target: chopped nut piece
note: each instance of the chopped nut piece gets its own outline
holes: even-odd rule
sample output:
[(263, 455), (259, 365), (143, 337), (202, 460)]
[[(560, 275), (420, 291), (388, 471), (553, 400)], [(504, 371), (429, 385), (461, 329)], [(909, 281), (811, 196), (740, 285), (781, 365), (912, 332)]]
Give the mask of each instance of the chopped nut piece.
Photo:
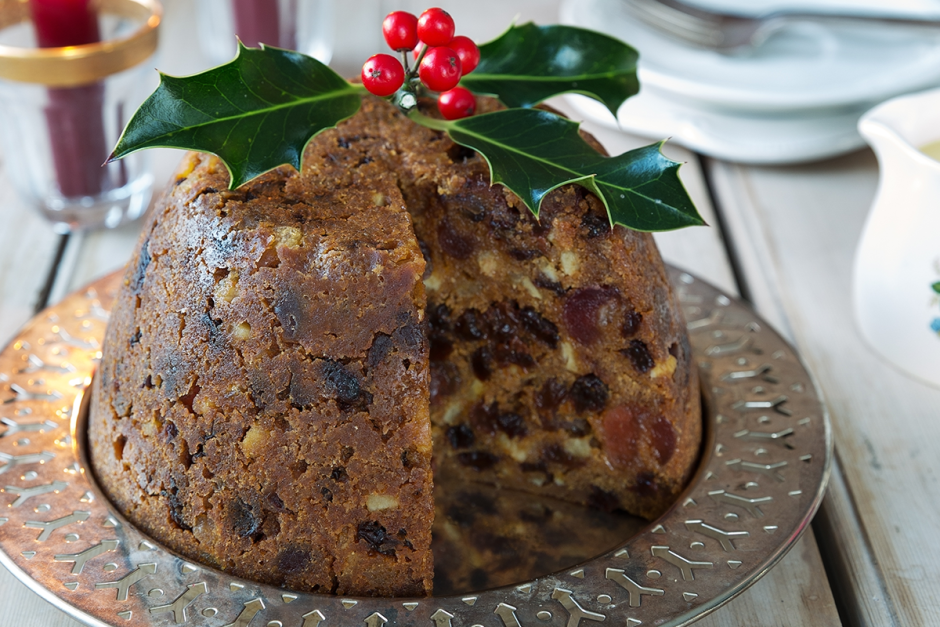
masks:
[(565, 360), (565, 365), (567, 370), (575, 373), (579, 372), (579, 368), (575, 352), (571, 344), (567, 342), (561, 342), (562, 354)]
[(505, 451), (517, 462), (524, 462), (527, 458), (528, 454), (526, 449), (524, 449), (520, 439), (510, 438), (506, 433), (499, 433), (497, 437), (497, 441), (501, 448)]
[(277, 246), (284, 246), (290, 248), (298, 248), (302, 241), (302, 234), (299, 228), (289, 226), (275, 227), (275, 237)]
[(486, 251), (481, 253), (477, 256), (477, 260), (480, 270), (485, 276), (494, 277), (499, 267), (499, 258), (496, 253), (490, 251)]
[(541, 300), (541, 295), (538, 289), (532, 282), (528, 277), (522, 277), (518, 282), (524, 287), (526, 291), (536, 299)]
[(249, 457), (254, 457), (260, 454), (265, 438), (265, 431), (260, 425), (256, 424), (250, 428), (241, 441), (241, 447), (243, 452)]
[(214, 293), (215, 301), (229, 303), (238, 295), (238, 289), (239, 275), (238, 271), (233, 270), (228, 273), (226, 277), (219, 281), (215, 288)]
[(558, 275), (556, 270), (553, 264), (547, 260), (542, 260), (539, 264), (539, 269), (545, 277), (552, 281), (557, 282), (558, 280)]
[(424, 280), (424, 284), (426, 289), (430, 291), (436, 291), (440, 289), (441, 285), (441, 280), (439, 276), (433, 274)]
[(592, 450), (590, 444), (590, 437), (568, 439), (570, 440), (564, 441), (564, 450), (574, 457), (590, 457)]
[(658, 364), (650, 371), (650, 378), (669, 377), (676, 371), (677, 362), (676, 358), (670, 354), (665, 361)]
[(399, 507), (399, 502), (396, 496), (379, 494), (370, 494), (367, 498), (367, 507), (369, 511), (377, 511)]
[(568, 251), (561, 253), (561, 262), (562, 270), (566, 275), (571, 276), (578, 272), (580, 265), (580, 261), (577, 254), (573, 252)]
[(442, 419), (444, 423), (449, 425), (453, 424), (460, 415), (463, 410), (463, 405), (457, 401), (449, 405), (445, 411)]

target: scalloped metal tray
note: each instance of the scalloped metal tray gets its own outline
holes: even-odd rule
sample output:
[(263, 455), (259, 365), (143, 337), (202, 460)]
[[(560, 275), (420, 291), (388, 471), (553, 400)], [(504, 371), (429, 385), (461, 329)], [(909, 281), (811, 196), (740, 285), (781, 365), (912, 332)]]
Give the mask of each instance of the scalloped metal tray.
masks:
[(828, 479), (832, 448), (828, 416), (812, 379), (791, 347), (749, 308), (685, 272), (669, 269), (687, 320), (694, 358), (701, 372), (706, 437), (698, 472), (676, 504), (659, 519), (613, 549), (572, 568), (506, 587), (456, 596), (409, 599), (336, 597), (298, 593), (241, 579), (187, 561), (166, 550), (115, 512), (93, 482), (84, 451), (82, 399), (100, 353), (109, 308), (122, 276), (112, 273), (35, 317), (0, 354), (0, 514), (0, 561), (31, 589), (74, 618), (93, 626), (210, 625), (230, 627), (287, 627), (415, 625), (442, 627), (575, 627), (600, 624), (682, 626), (714, 610), (760, 578), (793, 546), (819, 506)]

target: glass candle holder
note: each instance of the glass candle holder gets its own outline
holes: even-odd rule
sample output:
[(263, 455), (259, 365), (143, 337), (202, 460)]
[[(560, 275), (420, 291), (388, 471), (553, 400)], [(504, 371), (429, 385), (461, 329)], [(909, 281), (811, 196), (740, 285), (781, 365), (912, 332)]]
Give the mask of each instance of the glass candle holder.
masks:
[(73, 46), (38, 48), (28, 2), (0, 2), (0, 146), (6, 171), (19, 196), (42, 213), (59, 233), (103, 227), (112, 228), (141, 216), (150, 202), (153, 180), (146, 152), (137, 153), (114, 163), (104, 164), (128, 120), (155, 85), (150, 60), (156, 49), (162, 7), (156, 0), (104, 0), (96, 3), (100, 36), (99, 42)]
[(328, 64), (332, 58), (334, 10), (333, 0), (197, 0), (197, 15), (201, 44), (204, 54), (215, 64), (221, 64), (231, 60), (236, 54), (236, 36), (248, 47), (257, 47), (261, 44), (298, 51)]

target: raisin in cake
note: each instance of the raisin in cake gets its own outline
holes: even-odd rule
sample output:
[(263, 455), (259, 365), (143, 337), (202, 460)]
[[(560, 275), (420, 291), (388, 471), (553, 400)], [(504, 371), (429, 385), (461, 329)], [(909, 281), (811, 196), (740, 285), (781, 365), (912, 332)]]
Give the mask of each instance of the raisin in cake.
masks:
[(601, 201), (578, 186), (565, 186), (547, 196), (538, 220), (504, 187), (490, 187), (486, 161), (438, 132), (415, 125), (385, 101), (366, 96), (360, 113), (309, 142), (301, 174), (283, 168), (227, 193), (227, 172), (215, 158), (190, 156), (165, 201), (150, 214), (109, 327), (91, 418), (92, 459), (101, 483), (118, 507), (157, 539), (189, 557), (239, 575), (298, 589), (346, 594), (423, 595), (430, 588), (431, 440), (437, 468), (455, 468), (463, 477), (607, 509), (623, 509), (652, 519), (672, 503), (694, 467), (701, 435), (697, 378), (678, 308), (651, 235), (609, 226)]
[(428, 347), (423, 327), (425, 295), (421, 279), (425, 264), (395, 181), (380, 168), (366, 166), (328, 177), (300, 177), (286, 170), (269, 173), (236, 192), (227, 192), (228, 173), (216, 158), (190, 155), (165, 201), (147, 219), (134, 263), (129, 268), (105, 337), (106, 350), (95, 384), (90, 436), (92, 459), (100, 483), (120, 511), (158, 540), (186, 556), (240, 576), (295, 589), (345, 594), (426, 595), (432, 583), (431, 526), (433, 511), (430, 430), (428, 420)]

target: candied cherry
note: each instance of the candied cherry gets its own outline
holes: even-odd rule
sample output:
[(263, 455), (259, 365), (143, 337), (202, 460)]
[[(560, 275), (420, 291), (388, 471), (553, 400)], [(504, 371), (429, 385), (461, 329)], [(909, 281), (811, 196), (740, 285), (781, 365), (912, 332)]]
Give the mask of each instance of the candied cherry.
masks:
[(443, 46), (429, 49), (419, 65), (419, 75), (422, 82), (432, 91), (442, 92), (455, 88), (461, 77), (461, 64), (459, 56), (451, 49)]
[(429, 46), (445, 46), (452, 40), (455, 30), (455, 26), (453, 18), (445, 11), (439, 8), (430, 8), (423, 12), (418, 19), (417, 28), (417, 33), (420, 40)]
[(438, 100), (438, 108), (445, 119), (450, 120), (458, 119), (470, 116), (475, 112), (476, 102), (474, 95), (467, 89), (459, 86), (451, 89), (440, 94)]
[(370, 93), (382, 97), (394, 94), (404, 83), (404, 70), (399, 60), (389, 54), (376, 54), (369, 58), (363, 66), (361, 76), (363, 84)]
[(412, 14), (405, 11), (395, 11), (386, 16), (382, 25), (383, 34), (387, 44), (395, 51), (407, 51), (415, 49), (419, 41), (417, 28), (418, 18)]
[(462, 75), (466, 75), (472, 72), (478, 66), (480, 59), (480, 51), (474, 42), (467, 36), (455, 36), (447, 46), (456, 52), (461, 61)]
[(569, 334), (578, 342), (586, 346), (591, 345), (600, 340), (604, 333), (604, 327), (609, 323), (609, 319), (617, 302), (618, 292), (614, 289), (602, 287), (587, 287), (572, 290), (567, 297), (563, 307), (563, 318)]

